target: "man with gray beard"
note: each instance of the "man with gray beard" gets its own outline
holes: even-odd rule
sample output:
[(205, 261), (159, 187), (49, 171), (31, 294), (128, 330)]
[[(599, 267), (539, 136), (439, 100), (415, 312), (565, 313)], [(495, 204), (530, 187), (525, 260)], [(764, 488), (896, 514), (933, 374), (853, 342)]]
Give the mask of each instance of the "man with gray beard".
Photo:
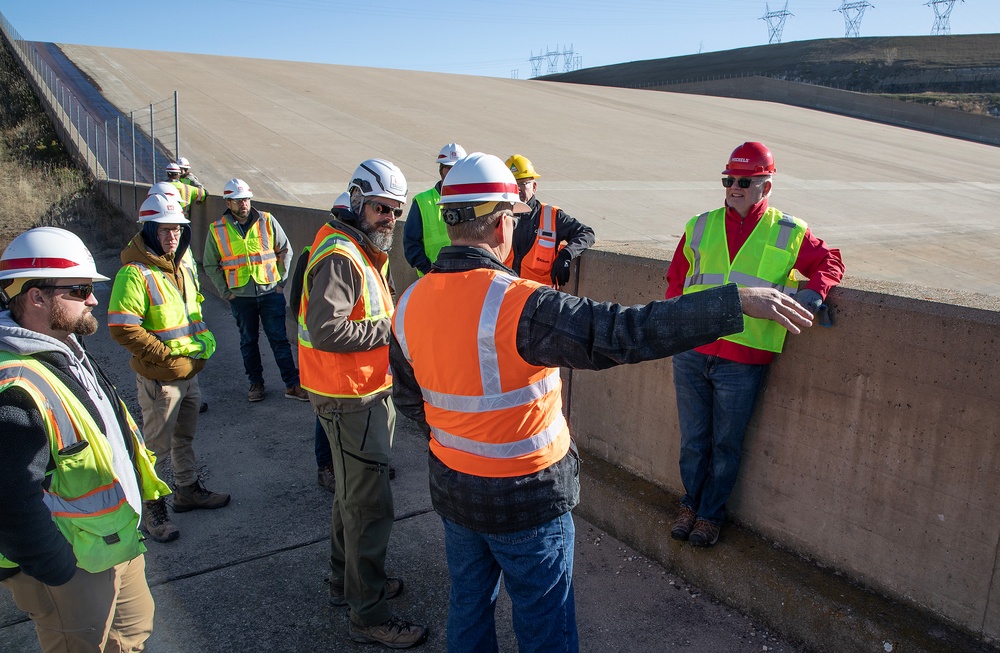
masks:
[(299, 309), (299, 365), (301, 382), (330, 441), (336, 486), (332, 512), (330, 574), (330, 603), (335, 606), (349, 606), (348, 637), (357, 642), (378, 643), (391, 648), (407, 648), (424, 642), (428, 629), (393, 616), (386, 602), (403, 592), (403, 580), (386, 575), (385, 560), (394, 517), (389, 465), (395, 420), (388, 363), (388, 347), (393, 306), (392, 288), (388, 273), (388, 251), (392, 244), (395, 221), (402, 215), (408, 186), (400, 168), (382, 159), (368, 159), (358, 166), (349, 185), (350, 211), (341, 211), (319, 230), (310, 249)]

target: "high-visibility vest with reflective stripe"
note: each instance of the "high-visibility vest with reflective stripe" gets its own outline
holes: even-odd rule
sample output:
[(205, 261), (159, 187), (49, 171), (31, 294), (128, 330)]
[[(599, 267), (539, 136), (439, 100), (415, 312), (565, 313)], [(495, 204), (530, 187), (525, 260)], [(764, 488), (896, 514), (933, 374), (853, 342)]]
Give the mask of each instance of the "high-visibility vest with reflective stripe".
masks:
[(349, 235), (327, 223), (319, 231), (311, 247), (311, 253), (305, 272), (298, 316), (299, 372), (302, 387), (315, 394), (340, 398), (366, 397), (390, 388), (392, 383), (388, 368), (388, 344), (367, 351), (349, 352), (328, 352), (313, 348), (306, 321), (310, 292), (308, 280), (311, 271), (329, 256), (342, 256), (350, 262), (362, 280), (362, 291), (349, 316), (349, 320), (356, 322), (373, 322), (391, 318), (393, 311), (392, 296), (385, 276), (388, 269), (388, 261), (378, 270), (364, 252), (362, 247)]
[[(767, 209), (731, 263), (725, 229), (725, 207), (692, 218), (686, 226), (684, 254), (689, 264), (683, 292), (688, 294), (728, 283), (735, 283), (742, 287), (774, 288), (786, 294), (794, 294), (798, 286), (792, 273), (807, 226), (804, 221), (771, 208)], [(744, 331), (724, 338), (730, 341), (757, 349), (774, 352), (781, 351), (787, 331), (774, 321), (744, 316)]]
[[(108, 326), (119, 326), (139, 325), (165, 344), (174, 356), (185, 356), (198, 359), (208, 359), (216, 350), (216, 340), (203, 320), (195, 273), (183, 259), (179, 267), (184, 280), (184, 294), (175, 286), (159, 268), (136, 262), (126, 264), (118, 273), (113, 289), (108, 311)], [(126, 283), (129, 276), (139, 276), (144, 281), (145, 297), (125, 297), (130, 292), (134, 292), (135, 284)]]
[(523, 360), (516, 348), (517, 324), (527, 299), (541, 284), (493, 270), (479, 269), (470, 271), (428, 275), (414, 283), (401, 297), (394, 318), (394, 333), (406, 359), (410, 362), (423, 396), (426, 420), (431, 429), (430, 451), (449, 468), (465, 473), (485, 477), (513, 477), (535, 473), (563, 459), (570, 446), (570, 435), (562, 411), (560, 369), (532, 365)]
[[(560, 209), (556, 206), (550, 206), (540, 203), (539, 208), (539, 224), (532, 247), (521, 260), (520, 277), (538, 282), (549, 287), (554, 287), (551, 278), (551, 271), (558, 253), (565, 246), (557, 241), (556, 218), (557, 213)], [(508, 268), (513, 264), (513, 250), (508, 256)]]
[(252, 277), (259, 285), (268, 285), (277, 283), (280, 279), (277, 254), (274, 248), (275, 236), (271, 214), (261, 211), (258, 218), (244, 236), (233, 222), (225, 217), (219, 219), (210, 227), (210, 232), (220, 255), (220, 266), (226, 275), (227, 286), (232, 289), (246, 285)]
[[(437, 188), (433, 187), (414, 196), (413, 200), (418, 206), (421, 216), (423, 235), (423, 243), (424, 251), (431, 263), (435, 262), (441, 249), (450, 245), (451, 241), (447, 233), (447, 228), (441, 216), (441, 209), (437, 203), (441, 196)], [(418, 271), (418, 276), (424, 276), (422, 272)]]
[(203, 202), (207, 196), (207, 192), (202, 188), (194, 185), (190, 185), (180, 180), (176, 180), (168, 182), (177, 188), (180, 198), (179, 202), (183, 211), (190, 214), (190, 205), (196, 202)]
[[(83, 404), (51, 371), (34, 359), (0, 351), (0, 393), (15, 387), (24, 390), (33, 400), (40, 413), (49, 439), (51, 456), (55, 466), (48, 489), (44, 490), (43, 501), (52, 514), (53, 521), (73, 548), (79, 567), (89, 572), (97, 573), (134, 558), (145, 551), (138, 530), (139, 516), (128, 502), (112, 465), (112, 449), (103, 432)], [(171, 493), (169, 488), (154, 473), (155, 456), (146, 448), (140, 432), (125, 407), (121, 404), (131, 431), (123, 436), (131, 437), (135, 455), (134, 464), (139, 473), (139, 485), (143, 500), (154, 500)], [(59, 453), (79, 441), (88, 441), (88, 445), (77, 451), (63, 455)], [(0, 567), (15, 568), (18, 564), (0, 555)]]

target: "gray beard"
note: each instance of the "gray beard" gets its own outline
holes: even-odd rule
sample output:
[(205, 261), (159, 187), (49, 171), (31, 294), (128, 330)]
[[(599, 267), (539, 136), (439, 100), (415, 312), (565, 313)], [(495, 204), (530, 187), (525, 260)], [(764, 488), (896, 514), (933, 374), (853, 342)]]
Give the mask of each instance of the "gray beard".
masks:
[(363, 233), (368, 237), (377, 249), (384, 252), (388, 252), (391, 248), (394, 234), (394, 230), (384, 234), (380, 232), (372, 225), (366, 221), (362, 221), (360, 228)]

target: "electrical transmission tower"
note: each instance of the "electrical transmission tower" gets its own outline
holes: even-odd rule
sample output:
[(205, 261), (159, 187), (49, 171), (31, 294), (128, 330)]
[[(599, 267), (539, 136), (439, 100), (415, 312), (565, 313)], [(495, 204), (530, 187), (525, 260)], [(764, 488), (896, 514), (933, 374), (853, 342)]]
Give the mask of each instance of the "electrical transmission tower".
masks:
[(770, 11), (767, 3), (765, 3), (766, 13), (760, 19), (766, 21), (768, 28), (769, 40), (769, 44), (780, 43), (782, 38), (782, 33), (787, 17), (795, 15), (788, 11), (788, 2), (786, 1), (784, 9), (780, 11)]
[[(931, 33), (933, 35), (945, 35), (950, 34), (950, 16), (954, 8), (956, 0), (931, 0), (924, 4), (933, 8), (935, 14), (935, 18)], [(957, 0), (963, 2), (965, 0)]]
[(582, 55), (576, 54), (572, 45), (567, 49), (560, 50), (558, 45), (555, 50), (551, 50), (547, 47), (536, 56), (532, 50), (532, 54), (528, 61), (531, 66), (531, 77), (534, 78), (540, 76), (543, 63), (547, 63), (546, 74), (556, 74), (560, 72), (559, 65), (560, 58), (564, 59), (562, 72), (571, 72), (582, 68)]
[(860, 2), (843, 2), (841, 6), (836, 10), (843, 14), (845, 21), (845, 37), (858, 37), (860, 30), (860, 24), (866, 8), (874, 8), (874, 6), (865, 0)]

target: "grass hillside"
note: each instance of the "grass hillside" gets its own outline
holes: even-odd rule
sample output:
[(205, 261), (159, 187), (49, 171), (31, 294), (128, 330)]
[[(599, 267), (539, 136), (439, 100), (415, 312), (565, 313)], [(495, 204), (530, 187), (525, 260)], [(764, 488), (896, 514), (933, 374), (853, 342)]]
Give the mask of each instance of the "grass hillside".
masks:
[(786, 80), (893, 96), (906, 100), (949, 106), (970, 111), (1000, 115), (1000, 34), (845, 38), (792, 42), (661, 59), (624, 63), (547, 76), (547, 80), (610, 86), (631, 86), (674, 83), (716, 77), (758, 74)]
[(134, 223), (106, 201), (103, 195), (94, 188), (86, 175), (76, 167), (58, 139), (55, 130), (5, 44), (0, 47), (0, 142), (0, 252), (18, 234), (32, 227), (46, 225), (63, 227), (80, 235), (92, 250), (121, 243), (122, 233), (134, 233)]

